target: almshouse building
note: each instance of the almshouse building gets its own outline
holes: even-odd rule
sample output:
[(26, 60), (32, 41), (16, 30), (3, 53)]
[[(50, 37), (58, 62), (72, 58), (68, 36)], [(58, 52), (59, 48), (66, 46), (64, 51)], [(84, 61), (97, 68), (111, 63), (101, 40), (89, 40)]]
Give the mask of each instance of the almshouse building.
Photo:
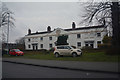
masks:
[(102, 44), (102, 40), (105, 35), (106, 35), (106, 31), (104, 31), (104, 26), (94, 26), (84, 27), (76, 28), (75, 24), (73, 21), (72, 28), (68, 29), (65, 29), (57, 28), (51, 31), (51, 27), (49, 26), (47, 27), (47, 31), (41, 32), (31, 33), (31, 31), (29, 28), (28, 33), (25, 37), (25, 49), (28, 50), (35, 50), (46, 49), (48, 50), (55, 46), (55, 42), (57, 41), (58, 36), (62, 35), (66, 35), (68, 36), (68, 40), (66, 41), (70, 44), (68, 45), (75, 46), (78, 48), (81, 48), (85, 46), (91, 46), (93, 48), (98, 48), (98, 44)]

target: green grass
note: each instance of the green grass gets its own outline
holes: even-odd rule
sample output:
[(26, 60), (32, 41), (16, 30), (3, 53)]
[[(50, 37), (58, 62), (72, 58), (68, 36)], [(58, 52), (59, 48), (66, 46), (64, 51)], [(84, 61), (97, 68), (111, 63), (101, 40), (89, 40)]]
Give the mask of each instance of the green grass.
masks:
[(82, 61), (97, 62), (118, 62), (118, 55), (107, 55), (103, 52), (89, 52), (91, 53), (87, 52), (82, 55), (83, 56), (73, 58), (72, 56), (65, 56), (57, 58), (52, 54), (54, 53), (49, 53), (45, 54), (44, 52), (36, 51), (25, 51), (24, 54), (25, 52), (24, 56), (13, 56), (5, 55), (2, 57), (16, 58), (16, 57), (19, 58), (26, 58), (33, 59), (48, 60), (56, 60), (71, 61)]

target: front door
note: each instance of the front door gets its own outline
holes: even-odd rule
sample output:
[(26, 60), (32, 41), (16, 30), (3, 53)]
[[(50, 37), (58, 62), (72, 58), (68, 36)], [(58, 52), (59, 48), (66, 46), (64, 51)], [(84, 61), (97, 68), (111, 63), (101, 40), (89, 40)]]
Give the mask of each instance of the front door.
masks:
[(85, 41), (85, 46), (94, 48), (94, 41)]
[(33, 50), (37, 50), (38, 48), (38, 44), (32, 44)]
[(70, 49), (68, 46), (64, 46), (64, 55), (70, 55), (71, 50)]

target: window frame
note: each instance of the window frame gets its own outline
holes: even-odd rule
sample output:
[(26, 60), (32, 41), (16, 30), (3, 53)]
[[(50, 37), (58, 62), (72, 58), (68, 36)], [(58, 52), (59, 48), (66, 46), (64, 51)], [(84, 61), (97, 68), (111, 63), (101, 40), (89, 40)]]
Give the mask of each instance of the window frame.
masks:
[[(80, 47), (81, 47), (81, 43), (82, 42), (77, 42), (77, 46)], [(78, 44), (80, 43), (80, 45)]]
[(43, 37), (40, 37), (40, 41), (43, 41)]
[(97, 37), (101, 37), (101, 33), (99, 31), (97, 34)]
[(40, 48), (43, 48), (43, 44), (40, 44)]
[(81, 33), (77, 34), (77, 38), (81, 38), (81, 34), (79, 34)]
[(49, 45), (49, 48), (52, 48), (53, 46), (53, 44), (51, 42)]
[(29, 43), (28, 48), (31, 48), (31, 45)]
[(49, 40), (52, 40), (52, 36), (51, 37), (50, 35)]

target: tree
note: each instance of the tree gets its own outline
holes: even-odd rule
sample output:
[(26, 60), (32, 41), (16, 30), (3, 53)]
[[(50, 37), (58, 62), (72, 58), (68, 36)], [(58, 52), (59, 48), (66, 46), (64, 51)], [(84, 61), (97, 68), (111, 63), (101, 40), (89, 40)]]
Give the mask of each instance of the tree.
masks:
[(120, 12), (119, 13), (120, 9), (120, 8), (118, 0), (115, 1), (117, 2), (108, 1), (98, 2), (94, 2), (94, 1), (90, 3), (85, 7), (86, 11), (86, 14), (82, 17), (84, 17), (84, 20), (83, 21), (88, 23), (92, 23), (95, 19), (98, 23), (99, 24), (100, 24), (104, 26), (106, 28), (108, 27), (109, 29), (112, 28), (112, 44), (115, 46), (120, 46), (120, 37), (119, 32), (120, 34), (120, 28), (119, 23), (120, 25), (119, 19), (120, 21), (120, 14), (119, 16)]
[[(15, 19), (13, 18), (13, 14), (15, 14), (13, 12), (9, 10), (3, 2), (1, 6), (1, 11), (0, 11), (0, 29), (2, 27), (2, 35), (0, 36), (1, 37), (3, 42), (5, 42), (6, 39), (5, 39), (6, 38), (6, 34), (7, 34), (7, 27), (8, 27), (7, 25), (8, 25), (8, 16), (9, 16), (9, 25), (10, 27), (16, 26), (14, 24)], [(4, 35), (4, 36), (3, 36)], [(4, 39), (3, 38), (4, 38)], [(4, 41), (3, 41), (4, 40)]]
[(21, 50), (25, 50), (25, 44), (24, 37), (22, 37), (20, 38), (15, 40), (16, 44), (16, 48), (20, 49)]
[(58, 36), (58, 38), (56, 42), (56, 45), (68, 45), (67, 41), (68, 37), (67, 35), (60, 35), (62, 36)]
[(21, 37), (21, 38), (15, 40), (16, 44), (24, 44), (25, 43), (24, 38), (25, 37)]

